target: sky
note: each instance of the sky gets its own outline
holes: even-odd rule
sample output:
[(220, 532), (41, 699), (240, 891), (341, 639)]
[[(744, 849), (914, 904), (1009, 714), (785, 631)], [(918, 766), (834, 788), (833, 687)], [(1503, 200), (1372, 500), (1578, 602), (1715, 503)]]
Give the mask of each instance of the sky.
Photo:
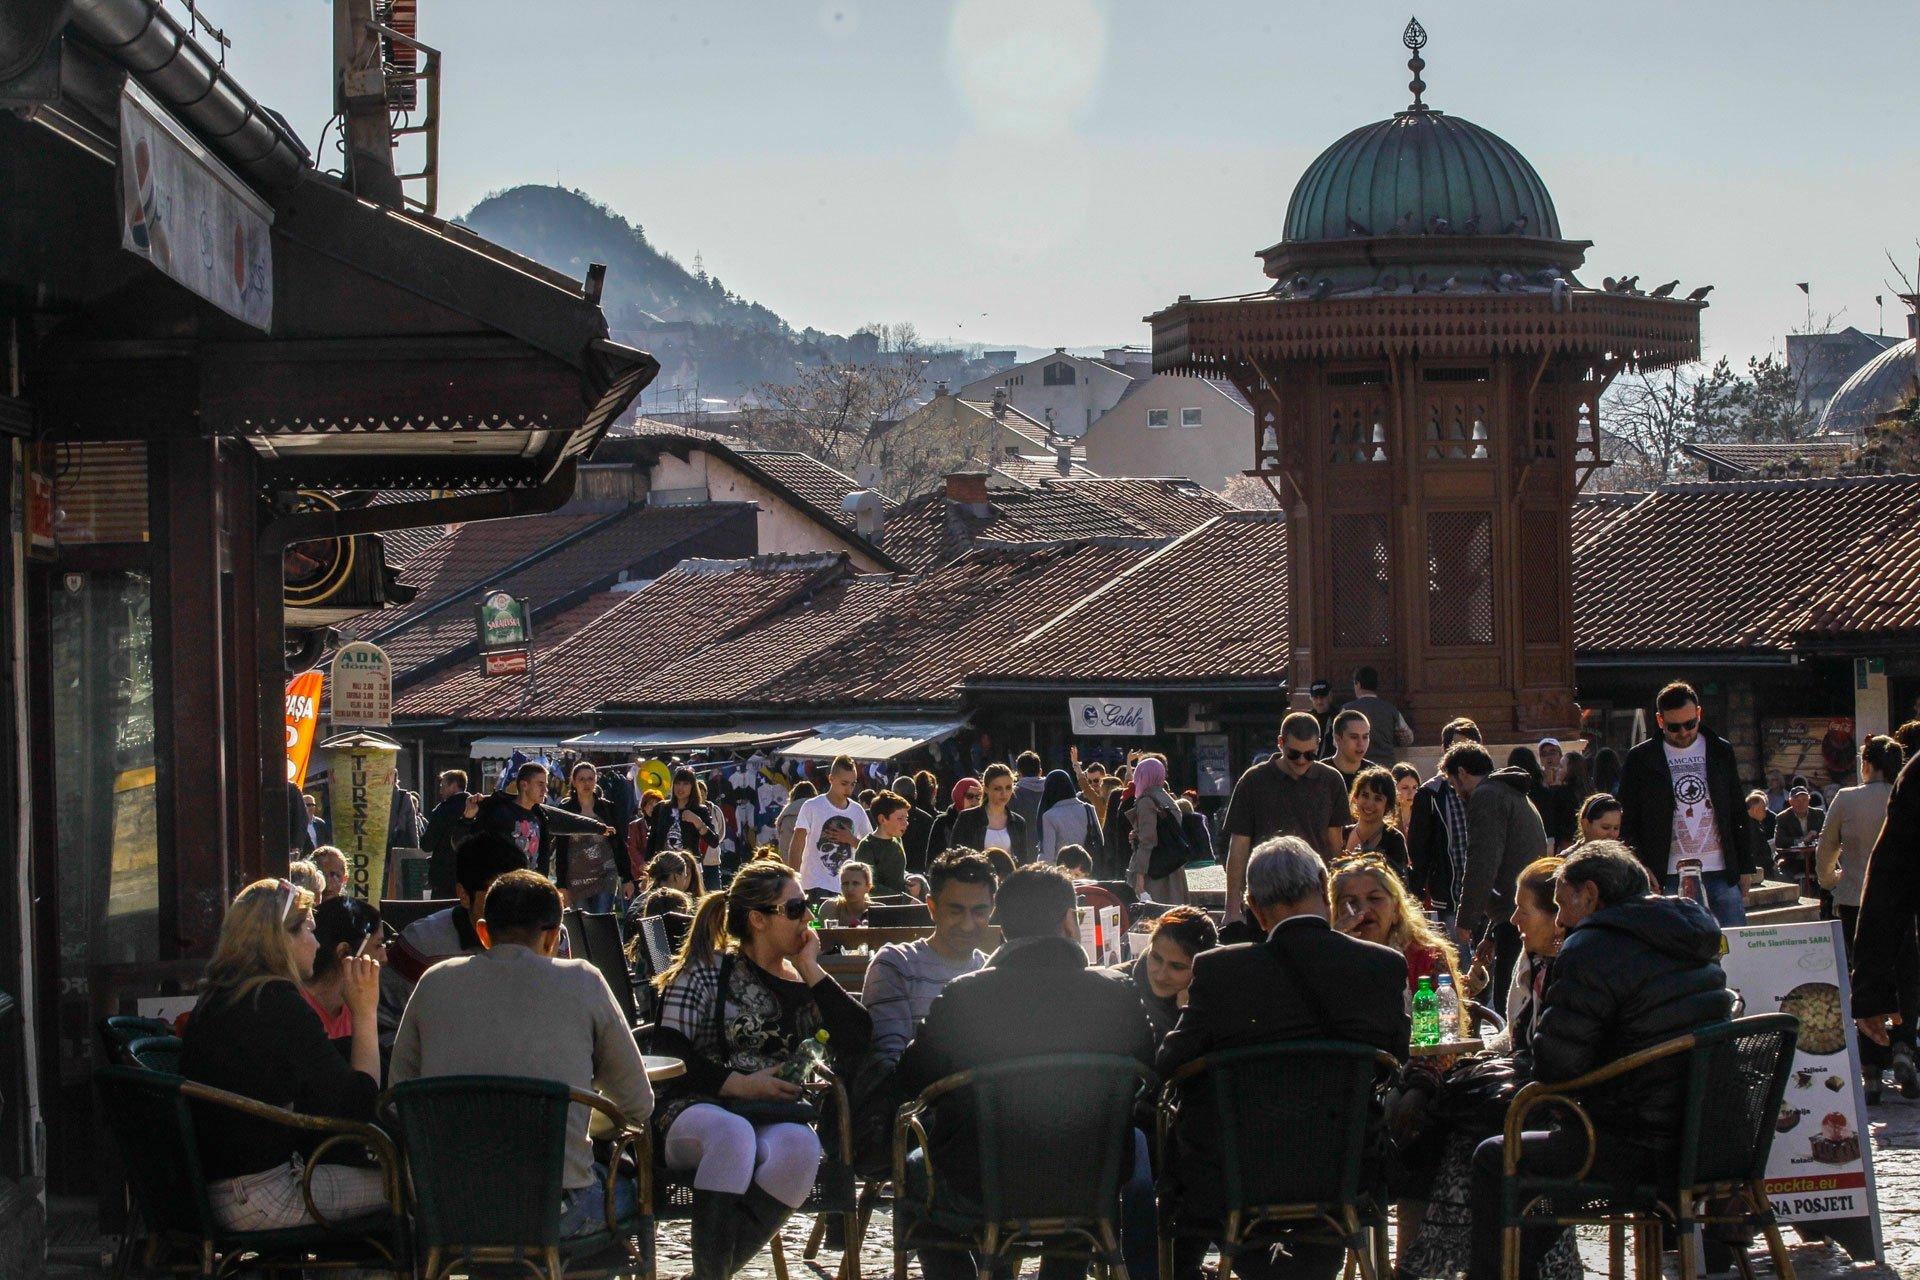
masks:
[[(1265, 287), (1254, 252), (1280, 239), (1290, 191), (1307, 164), (1342, 134), (1406, 106), (1405, 2), (1282, 0), (641, 0), (420, 0), (420, 38), (444, 53), (441, 213), (460, 214), (488, 192), (532, 181), (581, 189), (643, 226), (651, 242), (800, 326), (845, 333), (871, 321), (912, 321), (923, 337), (965, 344), (1090, 347), (1151, 342), (1142, 317), (1184, 294), (1216, 297)], [(1565, 236), (1594, 241), (1581, 275), (1716, 285), (1702, 324), (1708, 357), (1765, 355), (1808, 321), (1827, 323), (1875, 331), (1884, 294), (1886, 331), (1906, 332), (1891, 255), (1911, 278), (1920, 248), (1920, 162), (1906, 102), (1917, 23), (1911, 0), (1566, 3), (1562, 0), (1421, 0), (1429, 104), (1495, 131), (1527, 155), (1553, 195)], [(233, 40), (228, 67), (314, 147), (331, 110), (328, 0), (198, 0)]]

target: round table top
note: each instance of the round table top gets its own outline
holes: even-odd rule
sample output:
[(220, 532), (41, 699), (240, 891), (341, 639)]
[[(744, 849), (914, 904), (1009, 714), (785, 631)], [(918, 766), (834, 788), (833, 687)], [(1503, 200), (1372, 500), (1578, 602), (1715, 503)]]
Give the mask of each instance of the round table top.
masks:
[(656, 1083), (685, 1075), (686, 1070), (685, 1062), (679, 1058), (657, 1055), (642, 1055), (647, 1077), (650, 1083)]
[(1411, 1057), (1436, 1057), (1453, 1056), (1476, 1051), (1484, 1047), (1484, 1041), (1480, 1038), (1442, 1041), (1432, 1044), (1412, 1044), (1411, 1049)]

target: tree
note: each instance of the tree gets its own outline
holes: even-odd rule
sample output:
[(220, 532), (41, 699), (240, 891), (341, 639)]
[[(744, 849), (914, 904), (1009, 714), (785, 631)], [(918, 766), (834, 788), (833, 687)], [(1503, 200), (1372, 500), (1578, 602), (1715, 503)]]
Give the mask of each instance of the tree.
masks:
[(1244, 474), (1228, 475), (1220, 493), (1225, 500), (1235, 506), (1245, 510), (1280, 510), (1279, 501), (1265, 483), (1256, 477)]
[(888, 361), (870, 364), (824, 364), (801, 367), (791, 382), (763, 384), (755, 390), (756, 404), (746, 408), (742, 434), (762, 447), (800, 451), (852, 475), (862, 464), (879, 461), (877, 444), (886, 424), (897, 418), (918, 394), (923, 379), (918, 361)]
[(1644, 488), (1665, 484), (1684, 460), (1681, 445), (1724, 440), (1730, 431), (1739, 378), (1724, 357), (1708, 370), (1697, 364), (1628, 374), (1616, 380), (1601, 403), (1601, 427), (1611, 443), (1614, 469), (1608, 483), (1615, 488)]

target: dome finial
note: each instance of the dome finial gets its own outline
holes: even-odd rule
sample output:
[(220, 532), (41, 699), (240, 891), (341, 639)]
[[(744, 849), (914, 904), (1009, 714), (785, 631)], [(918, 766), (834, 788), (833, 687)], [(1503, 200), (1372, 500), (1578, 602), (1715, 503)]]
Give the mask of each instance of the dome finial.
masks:
[(1413, 53), (1407, 64), (1414, 77), (1409, 85), (1414, 97), (1409, 111), (1423, 112), (1429, 109), (1423, 101), (1421, 96), (1427, 86), (1420, 76), (1425, 64), (1419, 52), (1427, 42), (1427, 33), (1416, 17), (1411, 17), (1403, 33), (1403, 44)]

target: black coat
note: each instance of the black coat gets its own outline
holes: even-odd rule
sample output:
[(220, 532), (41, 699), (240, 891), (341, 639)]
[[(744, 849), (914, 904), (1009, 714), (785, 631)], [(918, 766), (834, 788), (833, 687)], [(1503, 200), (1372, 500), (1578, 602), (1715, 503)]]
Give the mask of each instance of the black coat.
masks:
[(1856, 1016), (1875, 1016), (1896, 1012), (1903, 939), (1912, 939), (1920, 909), (1920, 772), (1918, 755), (1903, 767), (1893, 786), (1883, 827), (1870, 854), (1854, 938), (1852, 1010)]
[[(984, 803), (958, 814), (952, 826), (950, 847), (986, 851), (987, 808)], [(1016, 863), (1023, 864), (1033, 861), (1036, 855), (1034, 836), (1024, 817), (1009, 805), (1006, 816), (1006, 830), (1009, 841), (1009, 851)]]
[(1407, 837), (1410, 868), (1409, 888), (1416, 899), (1444, 906), (1452, 906), (1452, 861), (1443, 806), (1445, 802), (1443, 792), (1449, 785), (1442, 777), (1429, 780), (1419, 788), (1414, 799)]
[[(1695, 903), (1681, 898), (1648, 896), (1601, 909), (1570, 931), (1560, 949), (1534, 1023), (1532, 1042), (1533, 1079), (1553, 1083), (1571, 1079), (1617, 1059), (1732, 1016), (1734, 1000), (1719, 962), (1722, 934), (1715, 920)], [(1585, 1094), (1585, 1104), (1597, 1127), (1615, 1137), (1657, 1149), (1670, 1149), (1677, 1140), (1684, 1097), (1686, 1059), (1678, 1056)]]
[[(1407, 1005), (1407, 965), (1399, 951), (1337, 933), (1323, 917), (1309, 916), (1282, 922), (1264, 941), (1215, 948), (1196, 957), (1188, 1005), (1161, 1045), (1155, 1066), (1166, 1079), (1187, 1063), (1217, 1050), (1303, 1039), (1333, 1039), (1369, 1045), (1404, 1061), (1409, 1054), (1411, 1026)], [(1185, 1212), (1205, 1218), (1218, 1214), (1221, 1193), (1214, 1103), (1204, 1074), (1183, 1087), (1176, 1136), (1177, 1187)]]
[[(927, 1086), (952, 1073), (1012, 1059), (1065, 1053), (1097, 1053), (1132, 1057), (1149, 1068), (1153, 1060), (1153, 1033), (1130, 984), (1107, 970), (1089, 967), (1080, 945), (1063, 937), (1043, 937), (1006, 943), (979, 970), (953, 979), (933, 1002), (927, 1016), (899, 1061), (898, 1078), (907, 1099), (917, 1096)], [(934, 1168), (940, 1184), (951, 1182), (965, 1195), (978, 1196), (979, 1173), (973, 1116), (964, 1102), (942, 1108), (930, 1133)], [(1060, 1089), (1072, 1090), (1072, 1081), (1060, 1081)]]
[[(1673, 787), (1662, 740), (1657, 736), (1634, 747), (1625, 758), (1616, 795), (1622, 806), (1622, 840), (1633, 848), (1658, 885), (1667, 877), (1674, 812)], [(1757, 871), (1747, 830), (1749, 821), (1736, 756), (1728, 741), (1703, 729), (1699, 732), (1706, 745), (1709, 802), (1713, 808), (1729, 880)]]
[(463, 815), (471, 795), (463, 791), (437, 804), (432, 811), (421, 840), (421, 848), (429, 854), (429, 884), (432, 895), (437, 898), (450, 898), (454, 896), (455, 882), (455, 854), (458, 847), (479, 829), (478, 819), (470, 820)]

